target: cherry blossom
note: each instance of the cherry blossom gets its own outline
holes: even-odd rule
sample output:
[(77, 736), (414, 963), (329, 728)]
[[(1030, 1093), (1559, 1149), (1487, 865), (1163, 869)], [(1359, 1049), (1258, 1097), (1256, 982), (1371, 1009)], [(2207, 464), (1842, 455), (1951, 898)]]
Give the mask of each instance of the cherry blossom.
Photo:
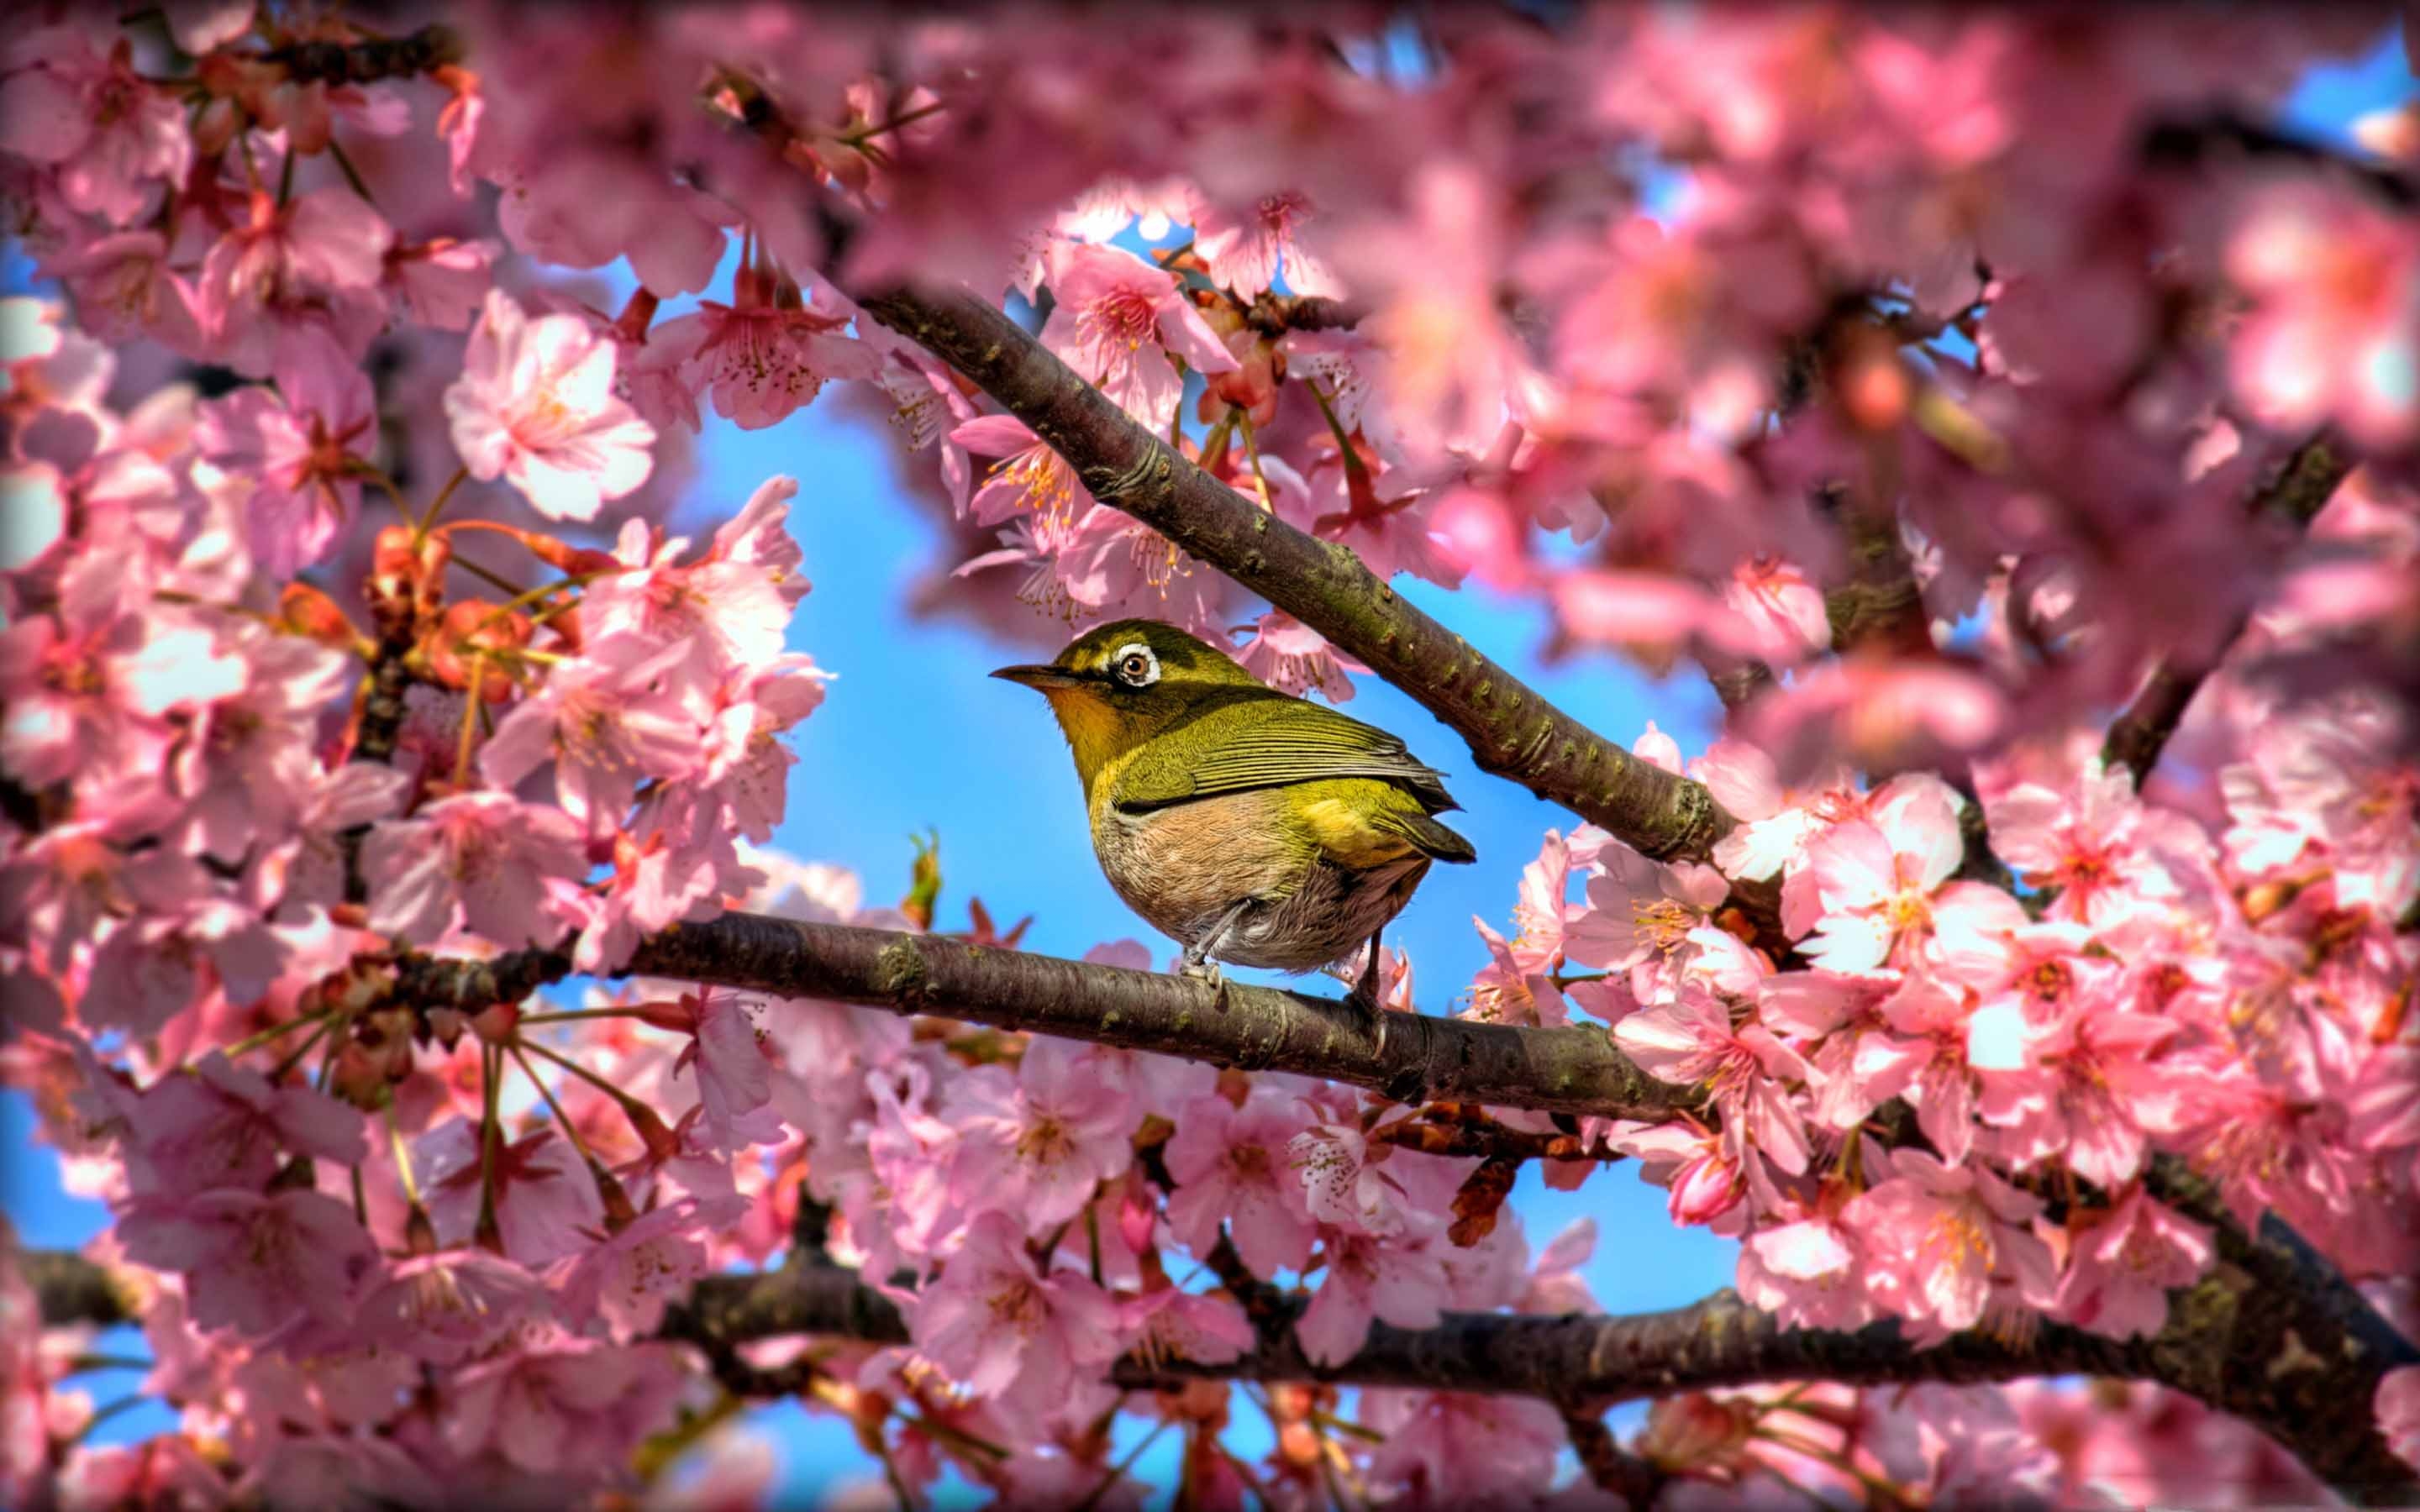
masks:
[(1373, 1319), (1404, 1328), (1433, 1327), (1440, 1320), (1448, 1291), (1447, 1275), (1436, 1253), (1425, 1245), (1416, 1249), (1388, 1244), (1365, 1235), (1332, 1233), (1323, 1240), (1321, 1258), (1326, 1273), (1294, 1328), (1306, 1355), (1318, 1364), (1341, 1364), (1360, 1350)]
[(518, 703), (480, 749), (480, 774), (506, 789), (551, 759), (556, 794), (566, 811), (596, 831), (625, 817), (645, 779), (690, 777), (700, 766), (701, 719), (693, 702), (673, 682), (690, 656), (686, 643), (664, 645), (649, 636), (624, 632), (585, 646), (578, 659), (554, 668), (534, 695)]
[(999, 1206), (1035, 1227), (1063, 1222), (1088, 1204), (1095, 1183), (1122, 1172), (1130, 1158), (1131, 1109), (1123, 1097), (1104, 1090), (1087, 1072), (1078, 1051), (1065, 1041), (1041, 1040), (1029, 1046), (1013, 1081), (1004, 1072), (961, 1077), (943, 1111), (961, 1134), (951, 1178), (960, 1201), (970, 1212)]
[(2167, 1318), (2169, 1291), (2197, 1280), (2214, 1256), (2210, 1230), (2134, 1191), (2110, 1211), (2097, 1227), (2071, 1239), (2078, 1247), (2075, 1261), (2062, 1278), (2057, 1309), (2081, 1326), (2120, 1339), (2156, 1333)]
[(1894, 779), (1868, 807), (1869, 816), (1835, 825), (1807, 846), (1808, 867), (1784, 887), (1784, 916), (1813, 931), (1804, 951), (1816, 964), (1834, 971), (1859, 972), (1931, 956), (1951, 960), (1999, 931), (2024, 920), (2009, 895), (1973, 884), (1949, 882), (1963, 857), (1955, 795), (1937, 779), (1908, 777)]
[(338, 1326), (348, 1323), (379, 1262), (367, 1237), (344, 1204), (312, 1190), (286, 1190), (271, 1196), (234, 1188), (162, 1196), (136, 1203), (122, 1217), (117, 1230), (130, 1257), (157, 1268), (184, 1273), (191, 1318), (202, 1329), (228, 1328), (249, 1338), (266, 1338), (309, 1319)]
[(1900, 1149), (1891, 1156), (1892, 1176), (1854, 1199), (1842, 1216), (1874, 1263), (1866, 1284), (1909, 1321), (1936, 1335), (1973, 1326), (1995, 1299), (2040, 1304), (2056, 1269), (2051, 1251), (2024, 1224), (2039, 1211), (2040, 1204), (1982, 1169), (1951, 1167), (1920, 1150)]
[(656, 1343), (618, 1346), (540, 1333), (525, 1348), (465, 1368), (441, 1429), (445, 1449), (458, 1456), (492, 1455), (513, 1469), (536, 1476), (592, 1478), (602, 1469), (597, 1451), (665, 1426), (672, 1416), (681, 1377), (668, 1346)]
[(281, 376), (294, 360), (290, 349), (320, 338), (357, 359), (384, 322), (384, 304), (376, 292), (394, 232), (378, 212), (348, 189), (330, 186), (280, 205), (264, 190), (249, 193), (244, 223), (228, 230), (209, 248), (193, 285), (194, 316), (209, 350), (249, 377)]
[(773, 424), (811, 401), (827, 381), (836, 378), (872, 379), (881, 360), (868, 346), (838, 334), (852, 317), (845, 309), (834, 307), (837, 296), (819, 285), (808, 295), (774, 269), (741, 269), (733, 304), (704, 301), (697, 314), (667, 321), (653, 335), (692, 353), (689, 361), (704, 372), (715, 411), (749, 430)]
[(1303, 1182), (1292, 1168), (1291, 1143), (1303, 1129), (1304, 1111), (1296, 1102), (1270, 1088), (1251, 1092), (1240, 1106), (1224, 1097), (1200, 1098), (1185, 1107), (1163, 1157), (1178, 1187), (1168, 1204), (1168, 1219), (1179, 1241), (1197, 1252), (1207, 1251), (1225, 1221), (1239, 1255), (1257, 1275), (1271, 1279), (1281, 1270), (1301, 1270), (1308, 1259), (1316, 1229), (1305, 1202)]
[(941, 1279), (923, 1292), (909, 1322), (919, 1349), (960, 1383), (980, 1396), (1019, 1404), (1028, 1412), (1055, 1412), (1067, 1403), (1080, 1368), (1103, 1364), (1118, 1351), (1118, 1319), (1115, 1304), (1084, 1278), (1071, 1273), (1037, 1273), (1011, 1218), (995, 1211), (978, 1217), (968, 1227), (962, 1245), (947, 1258)]
[(409, 820), (385, 821), (374, 826), (363, 846), (363, 868), (370, 882), (372, 928), (433, 944), (474, 919), (480, 933), (507, 944), (551, 944), (565, 933), (565, 920), (549, 905), (548, 878), (579, 878), (587, 869), (576, 824), (560, 811), (529, 806), (501, 793), (468, 793), (439, 801)]
[(0, 149), (50, 168), (63, 203), (76, 211), (101, 215), (116, 226), (132, 223), (145, 206), (153, 179), (172, 185), (183, 179), (194, 155), (178, 101), (142, 77), (134, 66), (131, 42), (105, 28), (71, 23), (25, 28), (0, 56)]
[(2388, 447), (2409, 440), (2420, 423), (2420, 354), (2410, 335), (2411, 316), (2420, 297), (2420, 244), (2406, 223), (2352, 196), (2312, 185), (2275, 185), (2248, 196), (2226, 249), (2226, 271), (2258, 303), (2231, 346), (2235, 381), (2264, 417), (2288, 424), (2333, 415), (2366, 440)]
[(1121, 249), (1068, 242), (1053, 250), (1049, 277), (1060, 302), (1042, 331), (1042, 341), (1084, 377), (1154, 429), (1164, 428), (1174, 413), (1182, 384), (1170, 357), (1182, 359), (1195, 373), (1233, 372), (1237, 363), (1179, 291), (1171, 274)]
[(234, 1065), (215, 1050), (194, 1062), (194, 1076), (165, 1076), (137, 1096), (123, 1099), (130, 1188), (135, 1195), (200, 1193), (221, 1188), (258, 1189), (275, 1173), (282, 1154), (318, 1158), (344, 1165), (359, 1164), (364, 1152), (363, 1120), (354, 1110), (305, 1087), (273, 1088), (258, 1072)]
[[(1189, 14), (1138, 27), (1047, 6), (1001, 18), (439, 6), (412, 31), (230, 0), (119, 14), (41, 5), (0, 44), (0, 189), (33, 288), (0, 304), (0, 1072), (106, 1227), (84, 1248), (150, 1358), (135, 1371), (0, 1239), (0, 1500), (31, 1505), (757, 1504), (773, 1460), (731, 1408), (779, 1394), (842, 1421), (884, 1504), (977, 1493), (1012, 1505), (1958, 1505), (1995, 1500), (2317, 1503), (2420, 1443), (2420, 1376), (2372, 1344), (2412, 1325), (2420, 1227), (2420, 822), (2410, 652), (2420, 619), (2410, 110), (2314, 124), (2312, 69), (2393, 61), (2376, 8), (2173, 16), (1548, 8), (1549, 15)], [(1218, 999), (1187, 1011), (1191, 1059), (1156, 1053), (1120, 1004), (1048, 1034), (994, 1026), (1167, 964), (1050, 879), (929, 836), (890, 859), (781, 850), (847, 841), (826, 778), (876, 765), (883, 697), (963, 723), (951, 666), (826, 668), (824, 640), (893, 580), (908, 611), (1038, 660), (1067, 627), (1140, 614), (1190, 629), (1280, 691), (1345, 702), (1387, 680), (1571, 821), (1454, 779), (1485, 855), (1523, 858), (1511, 906), (1461, 939), (1443, 868), (1387, 935), (1376, 1019)], [(1780, 1330), (1854, 1331), (1872, 1386), (1771, 1379), (1660, 1395), (1611, 1455), (1553, 1381), (1421, 1376), (1621, 1305), (1615, 1157), (1736, 1254), (1736, 1300)], [(2309, 1414), (2226, 1417), (2251, 1387), (2206, 1370), (2220, 1256), (2281, 1223), (2354, 1327), (2273, 1363)], [(1941, 1349), (2073, 1351), (2079, 1333), (2167, 1381), (1936, 1385)], [(822, 450), (841, 428), (889, 438), (888, 502)], [(785, 476), (707, 475), (741, 430), (783, 449)], [(1631, 697), (1656, 717), (1621, 752), (1575, 734)], [(1573, 1220), (1535, 1255), (1532, 1165)], [(1604, 1071), (1484, 1105), (1467, 1083)], [(1012, 963), (1032, 995), (987, 1005), (965, 988), (1028, 949)], [(847, 948), (775, 967), (794, 919)], [(861, 552), (913, 510), (906, 573)]]
[(615, 352), (571, 316), (528, 316), (509, 294), (491, 290), (473, 332), (461, 378), (445, 391), (444, 407), (453, 440), (471, 477), (486, 481), (502, 476), (543, 514), (554, 519), (590, 520), (606, 501), (623, 498), (642, 486), (649, 475), (654, 430), (613, 393)]

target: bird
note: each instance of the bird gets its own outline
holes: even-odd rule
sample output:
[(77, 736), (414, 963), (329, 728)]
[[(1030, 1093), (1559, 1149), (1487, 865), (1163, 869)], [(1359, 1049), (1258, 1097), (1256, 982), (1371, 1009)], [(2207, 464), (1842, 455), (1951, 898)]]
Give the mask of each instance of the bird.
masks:
[(1111, 887), (1139, 916), (1184, 947), (1179, 970), (1224, 990), (1219, 963), (1301, 974), (1343, 962), (1366, 945), (1368, 961), (1347, 1001), (1374, 1015), (1378, 1006), (1379, 938), (1435, 862), (1473, 863), (1477, 853), (1465, 838), (1432, 816), (1460, 808), (1444, 788), (1442, 774), (1413, 757), (1400, 738), (1329, 708), (1267, 687), (1225, 652), (1172, 625), (1141, 618), (1107, 623), (1073, 640), (1050, 663), (1002, 667), (990, 674), (1042, 692), (1066, 738), (1084, 794), (1095, 854)]

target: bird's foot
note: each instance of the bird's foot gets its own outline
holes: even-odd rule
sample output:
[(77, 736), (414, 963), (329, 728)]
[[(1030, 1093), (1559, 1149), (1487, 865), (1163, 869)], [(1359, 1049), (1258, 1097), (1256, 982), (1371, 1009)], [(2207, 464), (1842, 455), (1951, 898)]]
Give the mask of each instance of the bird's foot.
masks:
[(1374, 935), (1370, 944), (1367, 964), (1346, 996), (1345, 1002), (1369, 1019), (1375, 1020), (1383, 1011), (1380, 991), (1380, 972), (1381, 957), (1377, 939)]
[(1223, 984), (1222, 967), (1209, 956), (1213, 937), (1207, 935), (1200, 941), (1186, 946), (1181, 953), (1178, 974), (1206, 981), (1216, 989)]
[(1228, 987), (1220, 964), (1207, 958), (1194, 959), (1189, 949), (1187, 959), (1181, 962), (1178, 969), (1180, 975), (1206, 982), (1213, 990), (1213, 1010), (1223, 1013), (1228, 1008)]

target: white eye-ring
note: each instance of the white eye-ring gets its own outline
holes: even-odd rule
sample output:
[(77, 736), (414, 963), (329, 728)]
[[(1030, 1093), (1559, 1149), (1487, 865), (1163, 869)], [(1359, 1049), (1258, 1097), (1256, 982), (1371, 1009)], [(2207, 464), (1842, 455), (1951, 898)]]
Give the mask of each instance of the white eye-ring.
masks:
[(1161, 670), (1156, 655), (1143, 642), (1130, 642), (1117, 651), (1111, 663), (1116, 679), (1129, 687), (1139, 688), (1148, 687), (1159, 680)]

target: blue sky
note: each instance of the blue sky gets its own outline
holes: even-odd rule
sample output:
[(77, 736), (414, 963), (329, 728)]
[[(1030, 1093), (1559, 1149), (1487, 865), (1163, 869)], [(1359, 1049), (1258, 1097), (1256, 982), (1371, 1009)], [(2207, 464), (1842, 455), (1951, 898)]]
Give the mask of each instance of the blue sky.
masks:
[[(790, 643), (839, 675), (825, 705), (798, 730), (789, 810), (776, 844), (792, 855), (855, 868), (872, 902), (892, 901), (906, 887), (911, 833), (939, 832), (945, 880), (940, 926), (963, 927), (967, 899), (979, 895), (1002, 924), (1032, 913), (1030, 949), (1072, 955), (1119, 936), (1142, 939), (1163, 957), (1171, 948), (1130, 915), (1106, 886), (1092, 854), (1067, 750), (1038, 698), (983, 674), (1026, 654), (956, 624), (909, 619), (903, 596), (934, 546), (932, 525), (898, 499), (889, 441), (820, 404), (775, 428), (748, 434), (721, 422), (707, 425), (691, 508), (717, 515), (737, 506), (766, 475), (787, 471), (801, 480), (791, 520), (814, 586), (795, 622)], [(1480, 848), (1481, 865), (1435, 869), (1389, 939), (1414, 951), (1422, 1008), (1442, 1012), (1486, 958), (1470, 916), (1506, 924), (1519, 874), (1547, 827), (1570, 828), (1571, 815), (1476, 770), (1463, 743), (1402, 694), (1367, 677), (1350, 712), (1399, 734), (1441, 770), (1466, 810), (1452, 821)], [(1584, 722), (1628, 743), (1652, 719), (1693, 752), (1712, 738), (1719, 710), (1701, 680), (1685, 668), (1661, 684), (1609, 657), (1547, 666), (1534, 655), (1546, 628), (1540, 609), (1472, 590), (1453, 594), (1405, 580), (1400, 590)], [(1661, 1195), (1618, 1166), (1575, 1194), (1547, 1193), (1527, 1173), (1514, 1198), (1534, 1246), (1583, 1213), (1597, 1217), (1601, 1243), (1587, 1275), (1608, 1311), (1677, 1306), (1730, 1281), (1733, 1245), (1668, 1222)], [(7, 1213), (28, 1245), (74, 1246), (97, 1232), (107, 1217), (101, 1206), (67, 1196), (22, 1093), (0, 1093), (0, 1181)], [(2355, 65), (2314, 71), (2286, 111), (2296, 129), (2341, 142), (2350, 120), (2413, 93), (2393, 34)], [(757, 1414), (779, 1440), (788, 1501), (869, 1469), (845, 1426), (786, 1404)], [(173, 1426), (156, 1404), (111, 1420), (97, 1436), (120, 1441)], [(102, 1403), (131, 1389), (139, 1378), (116, 1373), (78, 1379)], [(1171, 1434), (1142, 1461), (1141, 1473), (1172, 1472), (1177, 1443)], [(140, 1335), (122, 1330), (98, 1347), (112, 1353), (145, 1353)], [(23, 287), (24, 262), (9, 258), (6, 287)], [(1247, 1436), (1258, 1414), (1241, 1407), (1235, 1420)]]

